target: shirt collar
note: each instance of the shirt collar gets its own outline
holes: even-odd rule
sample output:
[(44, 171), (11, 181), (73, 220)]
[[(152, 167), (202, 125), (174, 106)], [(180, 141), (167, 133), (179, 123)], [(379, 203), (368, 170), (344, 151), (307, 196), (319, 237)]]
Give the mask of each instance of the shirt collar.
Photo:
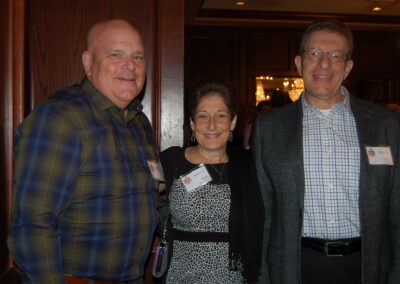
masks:
[[(339, 103), (332, 107), (333, 108), (338, 105), (344, 105), (346, 109), (351, 113), (350, 98), (349, 92), (346, 87), (342, 86), (341, 87), (341, 93), (344, 97), (344, 101), (340, 103)], [(306, 91), (305, 90), (302, 92), (301, 99), (303, 110), (303, 112), (311, 110), (315, 110), (317, 109), (308, 104), (306, 100), (305, 99), (305, 95)]]
[[(102, 93), (97, 89), (86, 76), (80, 83), (82, 89), (87, 96), (89, 100), (94, 107), (100, 111), (104, 111), (110, 109), (114, 109), (118, 111), (122, 110), (118, 107)], [(143, 108), (143, 107), (139, 99), (134, 99), (127, 107), (129, 113), (133, 112), (134, 113), (140, 112)]]

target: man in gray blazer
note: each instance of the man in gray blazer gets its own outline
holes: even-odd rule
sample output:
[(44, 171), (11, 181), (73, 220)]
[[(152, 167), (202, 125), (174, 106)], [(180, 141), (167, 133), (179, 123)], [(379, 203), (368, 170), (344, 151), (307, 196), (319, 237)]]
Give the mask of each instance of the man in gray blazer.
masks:
[(304, 81), (305, 89), (299, 100), (282, 108), (259, 116), (256, 122), (253, 145), (258, 174), (266, 210), (264, 245), (263, 273), (259, 282), (270, 284), (359, 284), (400, 284), (400, 119), (398, 114), (388, 109), (357, 98), (350, 94), (342, 84), (353, 67), (351, 56), (353, 46), (351, 31), (340, 22), (332, 19), (324, 19), (312, 23), (304, 33), (300, 49), (300, 55), (295, 58), (297, 69)]

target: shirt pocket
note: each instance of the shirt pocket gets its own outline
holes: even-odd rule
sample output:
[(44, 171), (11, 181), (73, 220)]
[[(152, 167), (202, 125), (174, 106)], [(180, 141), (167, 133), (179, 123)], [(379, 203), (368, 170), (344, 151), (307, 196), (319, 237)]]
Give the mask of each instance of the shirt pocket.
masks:
[(137, 187), (135, 180), (143, 170), (142, 166), (135, 165), (135, 163), (130, 156), (119, 150), (112, 141), (103, 140), (96, 144), (92, 149), (88, 149), (89, 152), (83, 153), (84, 161), (82, 158), (77, 180), (76, 187), (79, 188), (80, 198), (86, 199), (104, 197), (110, 198), (121, 197), (141, 187)]

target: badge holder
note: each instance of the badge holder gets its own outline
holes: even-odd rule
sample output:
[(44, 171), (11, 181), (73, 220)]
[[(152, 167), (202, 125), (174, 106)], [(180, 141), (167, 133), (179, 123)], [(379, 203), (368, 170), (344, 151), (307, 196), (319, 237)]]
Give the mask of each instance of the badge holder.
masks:
[(163, 235), (161, 240), (156, 249), (155, 256), (153, 262), (152, 273), (154, 277), (158, 278), (162, 277), (165, 272), (167, 268), (168, 262), (168, 243), (166, 239), (166, 232), (167, 230), (166, 225), (164, 229)]

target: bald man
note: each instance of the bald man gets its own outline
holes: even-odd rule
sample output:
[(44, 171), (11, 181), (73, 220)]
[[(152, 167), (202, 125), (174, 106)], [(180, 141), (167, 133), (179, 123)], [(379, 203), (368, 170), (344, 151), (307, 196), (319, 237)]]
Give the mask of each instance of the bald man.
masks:
[(12, 257), (24, 274), (24, 283), (56, 284), (61, 283), (143, 283), (144, 266), (150, 250), (155, 229), (166, 207), (156, 190), (158, 182), (163, 177), (159, 168), (158, 150), (149, 121), (142, 111), (142, 106), (137, 97), (144, 85), (146, 68), (143, 41), (137, 30), (124, 20), (112, 20), (97, 24), (88, 31), (87, 50), (81, 55), (86, 76), (81, 82), (57, 92), (38, 105), (17, 130), (15, 142), (16, 160), (11, 228), (8, 242)]

